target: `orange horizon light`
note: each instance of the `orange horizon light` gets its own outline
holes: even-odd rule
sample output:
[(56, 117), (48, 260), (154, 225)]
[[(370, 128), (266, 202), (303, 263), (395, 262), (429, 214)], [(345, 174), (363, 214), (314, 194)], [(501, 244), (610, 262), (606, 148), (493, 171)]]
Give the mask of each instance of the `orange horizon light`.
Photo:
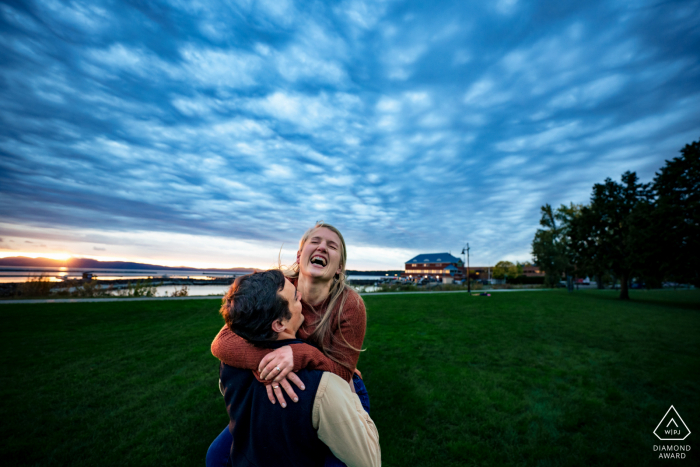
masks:
[(5, 251), (4, 251), (0, 251), (0, 258), (13, 257), (45, 258), (49, 259), (58, 260), (67, 260), (74, 256), (69, 253), (61, 252), (52, 253), (44, 252), (40, 253), (32, 252)]

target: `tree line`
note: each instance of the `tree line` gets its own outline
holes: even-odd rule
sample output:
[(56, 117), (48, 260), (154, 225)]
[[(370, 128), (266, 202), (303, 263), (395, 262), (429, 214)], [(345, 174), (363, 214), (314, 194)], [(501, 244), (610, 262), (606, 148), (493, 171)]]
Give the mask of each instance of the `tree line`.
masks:
[(565, 277), (570, 285), (574, 276), (595, 278), (600, 289), (605, 282), (620, 283), (620, 299), (629, 299), (629, 286), (634, 279), (648, 288), (659, 287), (666, 281), (700, 286), (700, 141), (686, 145), (680, 152), (681, 156), (666, 161), (651, 183), (641, 183), (635, 172), (624, 172), (619, 183), (609, 178), (593, 187), (590, 203), (586, 205), (569, 204), (554, 209), (548, 203), (541, 208), (540, 228), (535, 234), (532, 244), (533, 258), (545, 275), (545, 283), (553, 287)]

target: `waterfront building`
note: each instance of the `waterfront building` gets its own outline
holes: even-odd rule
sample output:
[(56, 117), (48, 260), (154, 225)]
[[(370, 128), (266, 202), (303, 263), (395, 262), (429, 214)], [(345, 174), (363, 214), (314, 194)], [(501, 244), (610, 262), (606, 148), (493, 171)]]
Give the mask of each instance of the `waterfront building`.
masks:
[[(442, 253), (423, 253), (412, 258), (405, 263), (405, 269), (402, 275), (403, 278), (413, 281), (418, 281), (424, 279), (441, 281), (444, 283), (450, 283), (463, 280), (466, 276), (466, 268), (462, 259), (454, 256), (449, 253), (444, 252)], [(492, 281), (493, 266), (470, 266), (469, 270), (469, 274), (472, 281), (479, 281), (487, 283)], [(537, 265), (533, 265), (526, 263), (523, 267), (523, 275), (530, 277), (543, 277), (544, 273)]]
[(443, 253), (424, 253), (416, 256), (405, 263), (405, 269), (402, 276), (410, 280), (417, 281), (424, 278), (429, 279), (439, 280), (445, 283), (451, 283), (457, 280), (462, 280), (465, 276), (464, 272), (465, 270), (463, 260), (448, 253), (445, 252)]

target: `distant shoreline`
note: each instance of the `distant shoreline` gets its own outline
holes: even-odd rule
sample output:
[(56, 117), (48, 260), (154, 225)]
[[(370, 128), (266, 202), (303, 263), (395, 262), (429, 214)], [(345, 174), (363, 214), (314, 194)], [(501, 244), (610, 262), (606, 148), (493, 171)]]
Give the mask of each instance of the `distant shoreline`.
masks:
[[(145, 272), (150, 271), (181, 271), (222, 273), (227, 272), (234, 274), (246, 274), (263, 270), (258, 268), (243, 267), (221, 268), (196, 268), (183, 266), (177, 267), (165, 266), (143, 263), (116, 261), (100, 261), (87, 258), (71, 258), (67, 260), (55, 260), (47, 258), (32, 258), (19, 256), (0, 258), (0, 267), (5, 271), (12, 271), (10, 267), (29, 268), (64, 268), (84, 270), (88, 273), (91, 269), (114, 270), (124, 270)], [(393, 276), (400, 276), (405, 270), (346, 270), (346, 275)], [(23, 269), (17, 271), (38, 272), (52, 272), (43, 270), (29, 271)]]

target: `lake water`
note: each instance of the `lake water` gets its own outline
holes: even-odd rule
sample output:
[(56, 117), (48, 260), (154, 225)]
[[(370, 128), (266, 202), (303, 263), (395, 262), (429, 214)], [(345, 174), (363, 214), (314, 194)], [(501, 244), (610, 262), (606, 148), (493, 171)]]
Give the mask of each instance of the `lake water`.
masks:
[(0, 282), (22, 282), (43, 276), (52, 281), (58, 282), (67, 279), (81, 279), (84, 272), (92, 272), (98, 280), (134, 279), (132, 280), (146, 279), (150, 277), (159, 279), (164, 277), (184, 279), (203, 279), (232, 277), (253, 272), (253, 270), (244, 269), (228, 271), (214, 270), (165, 270), (157, 269), (141, 270), (119, 269), (49, 267), (32, 267), (0, 266)]
[[(41, 277), (45, 277), (54, 282), (60, 282), (66, 279), (81, 279), (84, 272), (92, 272), (98, 280), (107, 280), (130, 279), (135, 281), (149, 278), (160, 279), (168, 278), (204, 280), (208, 279), (237, 277), (254, 271), (244, 269), (232, 271), (210, 270), (163, 270), (159, 269), (141, 270), (86, 268), (40, 267), (0, 266), (0, 282), (4, 283), (15, 282), (23, 282)], [(203, 285), (188, 285), (188, 296), (224, 295), (230, 286), (226, 285)], [(164, 285), (156, 287), (156, 296), (170, 296), (177, 290), (181, 290), (182, 285)], [(376, 281), (387, 278), (387, 276), (371, 275), (352, 275), (351, 279)], [(370, 285), (368, 286), (351, 286), (357, 290), (374, 291), (377, 287)]]

